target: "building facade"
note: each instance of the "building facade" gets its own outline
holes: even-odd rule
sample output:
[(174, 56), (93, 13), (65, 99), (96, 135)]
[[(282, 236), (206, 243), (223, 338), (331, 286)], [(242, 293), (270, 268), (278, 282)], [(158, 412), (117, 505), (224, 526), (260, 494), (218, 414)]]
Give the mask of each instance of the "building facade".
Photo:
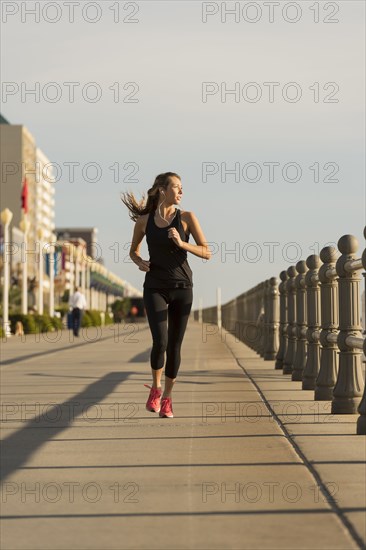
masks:
[[(12, 285), (21, 286), (25, 262), (28, 293), (27, 298), (28, 311), (31, 308), (41, 313), (46, 312), (51, 301), (56, 307), (60, 305), (65, 292), (72, 293), (76, 287), (81, 287), (86, 295), (88, 308), (105, 311), (116, 298), (126, 295), (142, 295), (142, 293), (111, 272), (104, 266), (97, 240), (98, 229), (94, 227), (55, 227), (55, 181), (52, 163), (37, 145), (34, 137), (24, 125), (13, 125), (0, 115), (1, 193), (2, 209), (8, 208), (14, 214), (10, 226), (10, 272)], [(23, 231), (25, 220), (29, 224), (26, 239)], [(51, 269), (54, 275), (53, 290), (50, 286)], [(3, 242), (3, 228), (0, 223), (0, 241)], [(50, 243), (55, 243), (55, 251), (50, 247)], [(55, 299), (50, 301), (50, 291)], [(3, 263), (1, 255), (1, 271)]]

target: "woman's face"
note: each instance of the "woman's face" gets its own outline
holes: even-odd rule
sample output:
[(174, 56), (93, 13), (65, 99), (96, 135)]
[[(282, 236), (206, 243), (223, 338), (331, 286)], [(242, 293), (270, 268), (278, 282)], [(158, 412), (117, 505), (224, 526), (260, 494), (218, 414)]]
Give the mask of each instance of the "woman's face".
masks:
[[(171, 178), (171, 179), (166, 190), (164, 190), (166, 202), (176, 205), (180, 204), (180, 203), (182, 196), (182, 186), (181, 181), (175, 176)], [(161, 196), (164, 198), (164, 195)]]

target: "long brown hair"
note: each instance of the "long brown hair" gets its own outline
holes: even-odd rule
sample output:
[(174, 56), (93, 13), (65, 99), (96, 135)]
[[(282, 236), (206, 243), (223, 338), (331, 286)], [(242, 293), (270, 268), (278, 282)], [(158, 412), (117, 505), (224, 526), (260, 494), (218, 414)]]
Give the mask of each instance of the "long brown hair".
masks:
[(129, 210), (129, 216), (135, 222), (139, 216), (152, 212), (154, 212), (157, 207), (159, 199), (159, 188), (167, 189), (172, 177), (177, 177), (180, 181), (181, 177), (177, 174), (172, 172), (168, 172), (157, 175), (153, 185), (147, 192), (147, 200), (145, 203), (145, 194), (143, 194), (142, 198), (138, 203), (132, 191), (126, 192), (121, 194), (121, 201), (126, 205)]

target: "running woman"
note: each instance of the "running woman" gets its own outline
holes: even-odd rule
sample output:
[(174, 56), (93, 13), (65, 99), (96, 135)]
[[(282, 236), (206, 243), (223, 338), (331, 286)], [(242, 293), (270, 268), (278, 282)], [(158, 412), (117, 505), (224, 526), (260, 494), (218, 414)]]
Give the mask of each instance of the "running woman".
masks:
[[(187, 260), (187, 251), (203, 259), (210, 259), (211, 252), (197, 218), (194, 213), (176, 208), (180, 203), (183, 193), (180, 175), (168, 171), (157, 176), (152, 187), (148, 191), (146, 204), (144, 198), (138, 203), (132, 192), (122, 194), (121, 200), (128, 207), (130, 217), (135, 223), (130, 252), (130, 257), (138, 266), (140, 270), (146, 272), (143, 288), (143, 298), (148, 321), (152, 336), (152, 347), (150, 357), (152, 376), (152, 386), (144, 385), (151, 389), (145, 408), (152, 412), (159, 412), (160, 417), (173, 417), (172, 392), (181, 361), (180, 351), (193, 301), (193, 286), (192, 271)], [(139, 253), (142, 240), (145, 234), (149, 253), (149, 260), (143, 260)], [(162, 394), (161, 381), (165, 351), (166, 355), (164, 392)], [(190, 233), (194, 238), (196, 245), (188, 243)]]

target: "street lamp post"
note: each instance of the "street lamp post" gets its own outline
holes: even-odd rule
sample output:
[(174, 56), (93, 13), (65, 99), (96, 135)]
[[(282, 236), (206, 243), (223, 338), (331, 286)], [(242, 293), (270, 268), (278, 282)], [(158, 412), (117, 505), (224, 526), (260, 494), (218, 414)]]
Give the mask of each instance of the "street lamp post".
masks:
[(49, 292), (50, 292), (49, 297), (49, 313), (50, 317), (54, 317), (54, 280), (55, 264), (55, 260), (54, 256), (55, 250), (56, 235), (52, 234), (51, 237), (51, 242), (48, 248), (49, 250), (49, 285), (50, 283)]
[(43, 314), (43, 238), (44, 234), (43, 229), (42, 227), (39, 227), (37, 233), (37, 237), (38, 235), (40, 249), (39, 264), (39, 275), (38, 296), (38, 312), (39, 314)]
[(68, 242), (69, 257), (69, 261), (70, 287), (69, 296), (71, 296), (74, 292), (74, 288), (76, 284), (75, 273), (75, 246), (70, 242), (69, 244)]
[(24, 258), (22, 253), (21, 255), (22, 271), (22, 314), (26, 315), (28, 312), (28, 271), (27, 266), (28, 268), (27, 261), (27, 241), (30, 224), (26, 217), (24, 217), (19, 224), (24, 236), (23, 244), (24, 248)]
[(221, 304), (221, 287), (217, 287), (217, 324), (220, 331), (222, 327)]
[(86, 298), (89, 309), (91, 309), (91, 289), (90, 285), (91, 279), (91, 267), (89, 264), (89, 257), (87, 257), (86, 270), (86, 283), (85, 281), (86, 289)]
[(11, 336), (11, 332), (9, 324), (9, 295), (10, 263), (8, 255), (9, 233), (9, 226), (13, 217), (13, 213), (6, 207), (1, 213), (1, 220), (4, 226), (3, 258), (4, 272), (3, 297), (3, 328), (5, 337)]

